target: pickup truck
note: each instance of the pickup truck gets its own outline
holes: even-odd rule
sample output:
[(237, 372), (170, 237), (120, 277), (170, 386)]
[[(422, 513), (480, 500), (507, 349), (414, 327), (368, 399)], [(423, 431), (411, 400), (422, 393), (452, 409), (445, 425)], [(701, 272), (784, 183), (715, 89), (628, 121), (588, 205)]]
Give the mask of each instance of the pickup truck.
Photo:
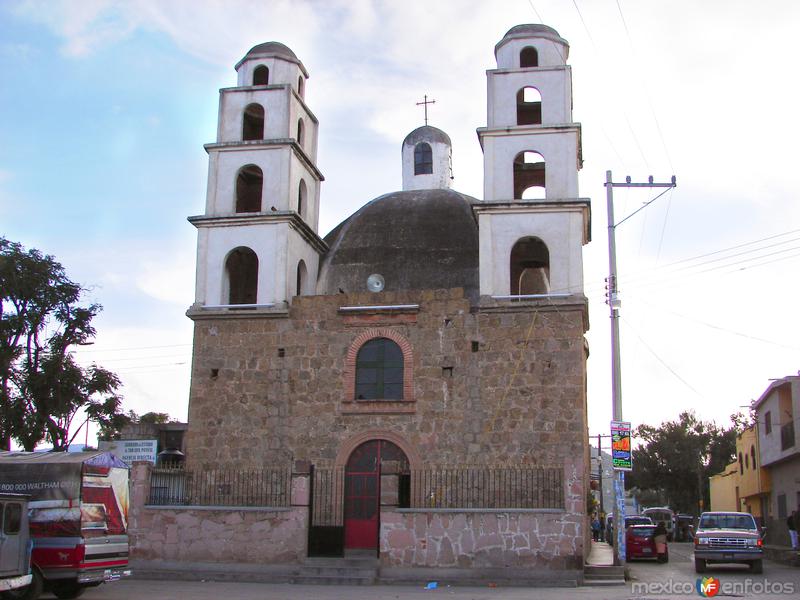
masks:
[(77, 598), (88, 588), (129, 576), (131, 572), (128, 565), (129, 545), (127, 532), (129, 481), (128, 466), (110, 453), (93, 451), (72, 453), (60, 452), (29, 453), (25, 452), (0, 452), (0, 492), (24, 494), (29, 497), (27, 517), (32, 542), (30, 580), (26, 588), (5, 592), (6, 596), (27, 600), (34, 600), (44, 592), (51, 592), (59, 599)]
[(704, 573), (709, 563), (743, 563), (749, 565), (753, 573), (759, 574), (763, 572), (763, 547), (762, 532), (751, 514), (739, 512), (703, 512), (700, 517), (694, 540), (694, 550), (695, 572)]
[(18, 494), (0, 493), (0, 596), (5, 598), (9, 595), (3, 593), (27, 587), (32, 580), (30, 564), (31, 552), (31, 544), (29, 535), (28, 514), (28, 497)]

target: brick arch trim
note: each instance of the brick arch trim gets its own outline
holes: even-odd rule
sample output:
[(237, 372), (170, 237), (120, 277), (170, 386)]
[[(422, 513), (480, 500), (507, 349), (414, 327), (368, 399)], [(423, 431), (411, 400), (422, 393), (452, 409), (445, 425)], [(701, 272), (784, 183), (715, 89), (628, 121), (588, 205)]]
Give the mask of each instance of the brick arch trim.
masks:
[(350, 437), (341, 444), (335, 460), (335, 467), (345, 467), (350, 456), (357, 447), (366, 442), (379, 439), (391, 442), (398, 446), (405, 454), (408, 459), (410, 469), (415, 470), (422, 468), (422, 460), (420, 455), (416, 448), (403, 437), (394, 432), (388, 430), (372, 429), (363, 432)]
[(359, 350), (364, 344), (373, 339), (382, 337), (390, 339), (400, 347), (403, 355), (403, 402), (414, 402), (413, 371), (413, 354), (411, 344), (403, 335), (396, 331), (388, 328), (371, 328), (362, 332), (354, 339), (349, 348), (346, 356), (344, 374), (345, 402), (355, 402), (356, 361)]

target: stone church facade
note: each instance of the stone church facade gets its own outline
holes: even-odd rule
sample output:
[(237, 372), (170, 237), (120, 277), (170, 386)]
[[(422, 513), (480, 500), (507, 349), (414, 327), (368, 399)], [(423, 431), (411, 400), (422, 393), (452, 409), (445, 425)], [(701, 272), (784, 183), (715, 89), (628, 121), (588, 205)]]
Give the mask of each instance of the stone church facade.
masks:
[[(254, 47), (237, 65), (238, 86), (221, 90), (217, 141), (206, 146), (209, 156), (208, 195), (204, 214), (189, 219), (198, 230), (197, 295), (188, 315), (195, 323), (187, 450), (187, 469), (245, 469), (313, 467), (342, 479), (342, 493), (331, 500), (342, 553), (357, 549), (375, 552), (387, 570), (427, 567), (581, 569), (585, 552), (587, 473), (586, 375), (588, 308), (583, 289), (582, 246), (589, 241), (590, 205), (578, 195), (577, 173), (581, 165), (580, 125), (572, 121), (571, 72), (566, 62), (569, 46), (553, 29), (539, 24), (512, 27), (495, 48), (497, 68), (487, 71), (488, 123), (477, 131), (484, 154), (484, 197), (481, 201), (450, 189), (451, 140), (444, 132), (426, 125), (410, 133), (402, 145), (403, 190), (371, 200), (323, 238), (317, 230), (323, 176), (316, 165), (319, 123), (303, 99), (309, 72), (290, 49), (274, 41)], [(529, 489), (538, 499), (518, 503), (497, 499), (497, 489), (481, 488), (485, 505), (434, 504), (434, 496), (450, 493), (440, 485), (424, 492), (416, 474), (461, 468), (477, 473), (546, 473), (551, 496), (542, 501), (542, 480)], [(489, 519), (495, 523), (491, 543), (478, 541)], [(523, 494), (516, 480), (509, 495)]]

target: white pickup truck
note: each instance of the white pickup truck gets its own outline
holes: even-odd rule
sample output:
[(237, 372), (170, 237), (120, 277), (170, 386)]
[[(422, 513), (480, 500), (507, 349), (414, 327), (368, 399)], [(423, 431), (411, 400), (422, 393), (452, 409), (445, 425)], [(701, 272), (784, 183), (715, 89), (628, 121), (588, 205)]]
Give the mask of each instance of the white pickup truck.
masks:
[(694, 550), (695, 572), (704, 573), (709, 563), (743, 563), (749, 565), (753, 573), (759, 574), (763, 572), (763, 550), (762, 531), (751, 514), (739, 512), (703, 512), (700, 517), (694, 540)]

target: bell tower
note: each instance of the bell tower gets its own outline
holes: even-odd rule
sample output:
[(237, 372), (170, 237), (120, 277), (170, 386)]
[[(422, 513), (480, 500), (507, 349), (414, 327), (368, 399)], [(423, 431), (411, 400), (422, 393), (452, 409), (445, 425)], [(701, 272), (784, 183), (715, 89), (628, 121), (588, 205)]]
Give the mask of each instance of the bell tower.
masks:
[(318, 234), (320, 185), (324, 178), (316, 166), (318, 121), (303, 100), (308, 72), (292, 50), (276, 41), (254, 46), (236, 65), (238, 80), (237, 87), (221, 89), (216, 142), (204, 145), (210, 159), (205, 214), (188, 218), (198, 230), (197, 269), (195, 303), (189, 312), (285, 308), (293, 296), (315, 293), (319, 257), (327, 248)]
[(572, 121), (571, 69), (567, 64), (569, 45), (555, 30), (545, 25), (530, 24), (513, 27), (494, 48), (498, 68), (487, 71), (487, 125), (477, 131), (484, 156), (484, 201), (474, 208), (479, 223), (480, 241), (480, 294), (491, 296), (543, 296), (583, 294), (582, 245), (589, 241), (589, 200), (578, 198), (578, 171), (582, 165), (580, 124)]

